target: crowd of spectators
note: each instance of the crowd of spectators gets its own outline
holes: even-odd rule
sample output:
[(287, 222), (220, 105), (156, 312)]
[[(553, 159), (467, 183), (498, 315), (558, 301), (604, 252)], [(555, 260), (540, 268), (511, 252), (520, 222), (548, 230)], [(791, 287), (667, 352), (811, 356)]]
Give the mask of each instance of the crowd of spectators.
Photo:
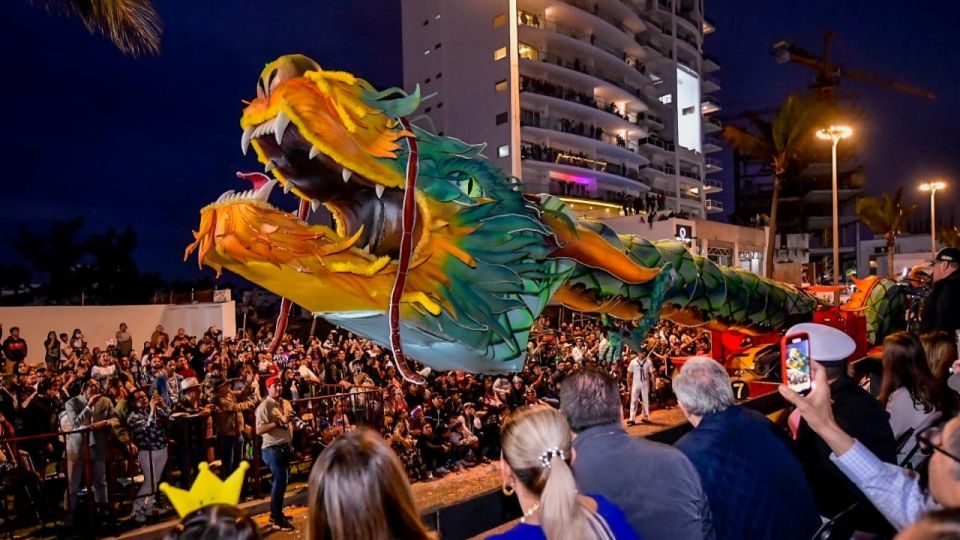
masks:
[[(336, 396), (314, 435), (324, 445), (365, 422), (378, 430), (400, 458), (410, 481), (426, 481), (500, 458), (499, 428), (514, 411), (545, 403), (557, 407), (560, 382), (570, 372), (593, 365), (621, 379), (633, 352), (623, 356), (623, 336), (629, 331), (618, 323), (605, 329), (598, 319), (585, 319), (556, 325), (545, 317), (538, 320), (528, 345), (529, 360), (522, 372), (496, 377), (457, 372), (438, 373), (425, 370), (427, 385), (404, 384), (392, 362), (390, 350), (336, 328), (303, 340), (286, 335), (273, 355), (266, 350), (274, 335), (268, 326), (247, 338), (225, 338), (215, 325), (199, 336), (189, 335), (183, 327), (170, 335), (162, 325), (137, 347), (125, 324), (119, 324), (115, 337), (101, 347), (89, 345), (80, 328), (68, 333), (51, 330), (42, 347), (30, 348), (13, 326), (2, 345), (5, 374), (0, 379), (0, 407), (6, 438), (62, 434), (4, 446), (3, 461), (25, 464), (40, 476), (52, 469), (66, 474), (68, 484), (64, 496), (65, 523), (72, 526), (84, 480), (84, 466), (91, 462), (91, 495), (104, 515), (119, 510), (108, 508), (106, 463), (120, 456), (122, 470), (144, 476), (129, 516), (139, 524), (157, 514), (156, 487), (162, 478), (188, 486), (202, 460), (219, 463), (219, 474), (230, 475), (241, 459), (253, 456), (256, 438), (253, 411), (269, 392), (264, 383), (275, 375), (281, 383), (279, 397), (295, 402), (321, 396)], [(662, 322), (644, 345), (665, 382), (672, 356), (707, 352), (709, 335)], [(663, 384), (654, 398), (664, 407), (670, 398)], [(363, 393), (377, 396), (368, 403), (343, 398)], [(624, 383), (622, 399), (629, 395)]]

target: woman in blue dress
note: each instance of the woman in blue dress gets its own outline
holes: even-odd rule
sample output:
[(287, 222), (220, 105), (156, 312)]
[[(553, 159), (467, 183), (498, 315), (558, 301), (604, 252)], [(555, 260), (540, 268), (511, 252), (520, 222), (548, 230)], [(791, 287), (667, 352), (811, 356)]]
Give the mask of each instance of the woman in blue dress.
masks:
[(546, 540), (638, 540), (638, 536), (628, 523), (621, 510), (599, 495), (580, 495), (570, 466), (575, 458), (572, 449), (572, 433), (562, 413), (547, 406), (539, 406), (516, 413), (505, 422), (501, 432), (502, 456), (500, 463), (503, 490), (506, 495), (517, 495), (523, 514), (520, 523), (505, 533), (490, 538), (502, 540), (527, 539)]

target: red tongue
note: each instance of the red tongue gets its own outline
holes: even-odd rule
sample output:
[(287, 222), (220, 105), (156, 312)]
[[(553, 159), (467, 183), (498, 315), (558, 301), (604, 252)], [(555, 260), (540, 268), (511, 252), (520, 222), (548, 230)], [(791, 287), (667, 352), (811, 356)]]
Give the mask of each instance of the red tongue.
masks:
[(272, 179), (264, 173), (256, 172), (243, 172), (237, 171), (235, 175), (239, 178), (244, 179), (251, 181), (255, 190), (259, 188), (266, 183)]

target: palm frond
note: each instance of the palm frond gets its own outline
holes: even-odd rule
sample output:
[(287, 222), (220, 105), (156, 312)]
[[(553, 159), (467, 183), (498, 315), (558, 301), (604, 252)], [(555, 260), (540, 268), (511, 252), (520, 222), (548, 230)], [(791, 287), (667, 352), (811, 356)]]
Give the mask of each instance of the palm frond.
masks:
[(153, 55), (159, 54), (162, 31), (162, 22), (149, 0), (33, 0), (49, 11), (64, 15), (78, 17), (91, 33), (98, 33), (107, 37), (124, 53), (136, 57), (146, 54)]
[(739, 127), (729, 124), (724, 126), (722, 133), (722, 137), (734, 148), (738, 151), (752, 158), (768, 162), (772, 161), (772, 150), (768, 139), (751, 133)]
[(944, 227), (939, 230), (937, 234), (939, 241), (948, 247), (960, 248), (960, 229), (956, 226), (951, 227)]

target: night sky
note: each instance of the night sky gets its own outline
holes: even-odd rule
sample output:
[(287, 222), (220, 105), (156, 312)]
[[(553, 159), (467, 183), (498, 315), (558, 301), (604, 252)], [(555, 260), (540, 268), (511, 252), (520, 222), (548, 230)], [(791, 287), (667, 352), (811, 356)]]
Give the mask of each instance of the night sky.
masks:
[[(325, 68), (350, 70), (381, 88), (402, 83), (398, 0), (245, 2), (155, 2), (165, 26), (161, 56), (136, 59), (124, 56), (107, 40), (87, 33), (80, 21), (49, 15), (25, 1), (11, 0), (0, 9), (0, 46), (5, 58), (0, 97), (4, 105), (6, 177), (0, 201), (0, 225), (6, 238), (22, 226), (41, 231), (53, 218), (87, 217), (87, 233), (133, 225), (141, 240), (136, 256), (141, 269), (157, 271), (166, 277), (198, 278), (195, 262), (179, 262), (202, 207), (226, 190), (242, 186), (233, 176), (235, 170), (260, 170), (254, 157), (240, 154), (238, 122), (244, 99), (255, 95), (255, 83), (263, 64), (282, 54), (298, 52), (311, 56)], [(928, 3), (906, 8), (902, 2), (874, 0), (870, 2), (734, 0), (706, 0), (707, 16), (718, 28), (706, 41), (706, 51), (719, 59), (723, 114), (775, 105), (791, 91), (803, 90), (814, 72), (794, 64), (777, 65), (768, 50), (771, 42), (784, 37), (818, 53), (824, 27), (839, 34), (834, 56), (838, 64), (899, 78), (935, 90), (940, 98), (932, 103), (847, 80), (840, 88), (861, 95), (854, 102), (866, 110), (866, 125), (856, 127), (864, 142), (868, 190), (875, 193), (902, 183), (911, 186), (930, 175), (945, 176), (953, 185), (939, 199), (942, 212), (960, 200), (960, 154), (955, 150), (960, 113), (955, 106), (960, 90), (955, 73), (960, 64), (952, 14), (944, 4)], [(8, 242), (1, 242), (0, 257), (8, 264), (16, 261)], [(732, 186), (722, 196), (732, 206)], [(729, 165), (722, 178), (732, 178)]]

